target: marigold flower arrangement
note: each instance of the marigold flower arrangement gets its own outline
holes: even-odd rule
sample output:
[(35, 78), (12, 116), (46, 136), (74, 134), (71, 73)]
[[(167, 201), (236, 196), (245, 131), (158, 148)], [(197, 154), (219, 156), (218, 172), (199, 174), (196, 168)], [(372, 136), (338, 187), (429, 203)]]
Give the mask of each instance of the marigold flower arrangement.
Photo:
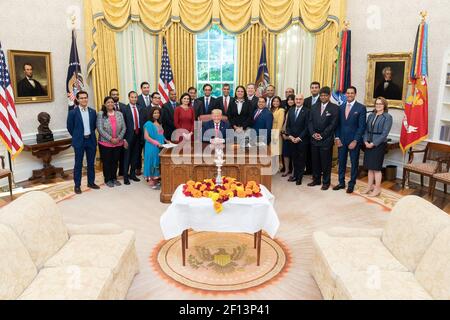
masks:
[(213, 202), (213, 206), (216, 213), (220, 213), (223, 209), (223, 203), (234, 197), (242, 198), (255, 197), (262, 197), (260, 185), (254, 181), (250, 181), (245, 184), (236, 180), (235, 178), (227, 177), (222, 177), (222, 185), (216, 185), (216, 179), (206, 179), (201, 182), (196, 182), (190, 179), (183, 187), (183, 194), (188, 197), (200, 198), (205, 197), (210, 198)]

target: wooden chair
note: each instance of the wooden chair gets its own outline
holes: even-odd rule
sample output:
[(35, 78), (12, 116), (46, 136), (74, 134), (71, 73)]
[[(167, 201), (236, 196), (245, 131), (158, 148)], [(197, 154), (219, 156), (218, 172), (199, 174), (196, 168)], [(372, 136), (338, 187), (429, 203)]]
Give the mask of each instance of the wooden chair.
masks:
[[(443, 183), (444, 187), (444, 191), (446, 195), (447, 193), (447, 186), (450, 182), (450, 171), (449, 173), (450, 165), (450, 157), (448, 158), (439, 160), (438, 163), (438, 172), (433, 175), (430, 179), (429, 192), (430, 197), (432, 202), (434, 198), (434, 193), (436, 185), (436, 181), (437, 182)], [(444, 166), (445, 163), (445, 168)]]
[[(439, 160), (449, 158), (450, 154), (450, 145), (443, 144), (431, 142), (428, 142), (424, 150), (409, 151), (409, 159), (408, 163), (403, 167), (403, 171), (402, 188), (406, 187), (404, 186), (407, 178), (409, 183), (409, 176), (411, 172), (415, 173), (420, 175), (421, 182), (421, 186), (424, 186), (424, 177), (426, 176), (431, 179), (434, 174), (438, 172)], [(423, 157), (422, 162), (413, 163), (414, 155), (419, 153), (424, 153)]]
[(6, 169), (5, 170), (5, 165), (4, 156), (0, 156), (1, 161), (2, 169), (0, 169), (0, 179), (2, 179), (6, 177), (8, 177), (9, 186), (10, 196), (11, 201), (13, 200), (12, 187), (12, 174), (10, 170)]

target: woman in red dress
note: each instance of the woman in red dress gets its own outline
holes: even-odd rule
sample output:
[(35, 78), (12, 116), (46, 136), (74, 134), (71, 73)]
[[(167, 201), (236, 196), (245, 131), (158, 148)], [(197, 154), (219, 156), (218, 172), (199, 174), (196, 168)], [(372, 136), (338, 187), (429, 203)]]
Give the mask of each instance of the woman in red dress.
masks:
[(180, 142), (183, 140), (190, 140), (193, 133), (194, 129), (195, 114), (193, 109), (191, 106), (191, 96), (187, 93), (185, 93), (181, 96), (180, 101), (181, 105), (176, 108), (174, 115), (174, 123), (177, 130), (180, 129), (180, 132), (177, 132), (178, 142)]

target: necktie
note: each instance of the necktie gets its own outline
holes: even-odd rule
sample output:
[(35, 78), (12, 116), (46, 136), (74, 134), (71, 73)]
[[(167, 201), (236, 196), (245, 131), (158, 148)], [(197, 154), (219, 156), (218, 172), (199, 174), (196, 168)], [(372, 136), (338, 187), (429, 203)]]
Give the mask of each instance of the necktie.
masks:
[(228, 105), (228, 101), (227, 103), (228, 97), (225, 97), (224, 102), (224, 112), (227, 113)]
[(326, 106), (322, 104), (321, 107), (321, 114), (322, 116), (324, 111), (326, 107)]
[(206, 113), (208, 113), (209, 105), (209, 98), (205, 98), (205, 109)]
[(295, 120), (297, 120), (300, 110), (300, 108), (296, 108), (295, 113)]
[(175, 109), (176, 105), (175, 101), (174, 103), (173, 101), (172, 104), (173, 109)]
[(115, 110), (118, 111), (119, 109), (119, 104), (117, 103), (115, 103)]
[(150, 103), (149, 100), (149, 96), (145, 96), (145, 103), (147, 107), (148, 107)]
[(139, 131), (139, 127), (138, 120), (137, 111), (135, 106), (132, 107), (133, 111), (134, 124), (134, 128), (135, 132), (137, 135)]
[(269, 108), (270, 110), (271, 106), (271, 102), (272, 98), (268, 98), (267, 103), (267, 108)]
[(316, 103), (318, 98), (317, 97), (313, 97), (312, 102), (313, 105)]
[(345, 111), (345, 117), (347, 120), (350, 113), (351, 108), (351, 104), (349, 103), (347, 103)]
[(256, 113), (254, 117), (254, 120), (256, 120), (256, 119), (260, 114), (262, 111), (260, 108)]
[(219, 137), (219, 124), (217, 123), (215, 123), (215, 131), (216, 137)]

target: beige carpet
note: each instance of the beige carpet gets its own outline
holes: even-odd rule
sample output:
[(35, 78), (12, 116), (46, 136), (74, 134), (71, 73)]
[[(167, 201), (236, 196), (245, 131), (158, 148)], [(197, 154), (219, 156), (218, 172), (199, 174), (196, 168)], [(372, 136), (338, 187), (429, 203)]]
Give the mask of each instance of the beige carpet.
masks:
[[(276, 237), (289, 249), (291, 260), (290, 268), (280, 280), (251, 292), (245, 291), (235, 294), (218, 294), (212, 295), (201, 292), (196, 292), (171, 284), (151, 267), (150, 258), (151, 252), (163, 239), (158, 220), (167, 206), (159, 202), (159, 191), (152, 190), (143, 182), (125, 186), (110, 188), (102, 186), (101, 190), (91, 190), (80, 195), (72, 196), (65, 194), (65, 200), (58, 202), (66, 222), (83, 224), (98, 223), (116, 223), (136, 232), (136, 243), (140, 264), (140, 273), (136, 276), (128, 294), (128, 299), (321, 299), (321, 295), (310, 273), (313, 252), (311, 235), (316, 230), (321, 230), (336, 226), (359, 227), (382, 227), (389, 216), (389, 209), (396, 201), (394, 193), (384, 193), (384, 197), (375, 202), (357, 194), (348, 195), (343, 191), (321, 191), (319, 187), (305, 187), (309, 180), (305, 177), (303, 186), (296, 186), (278, 175), (273, 178), (273, 192), (276, 197), (275, 208), (279, 216), (281, 224)], [(358, 182), (357, 189), (364, 191), (364, 183)]]

